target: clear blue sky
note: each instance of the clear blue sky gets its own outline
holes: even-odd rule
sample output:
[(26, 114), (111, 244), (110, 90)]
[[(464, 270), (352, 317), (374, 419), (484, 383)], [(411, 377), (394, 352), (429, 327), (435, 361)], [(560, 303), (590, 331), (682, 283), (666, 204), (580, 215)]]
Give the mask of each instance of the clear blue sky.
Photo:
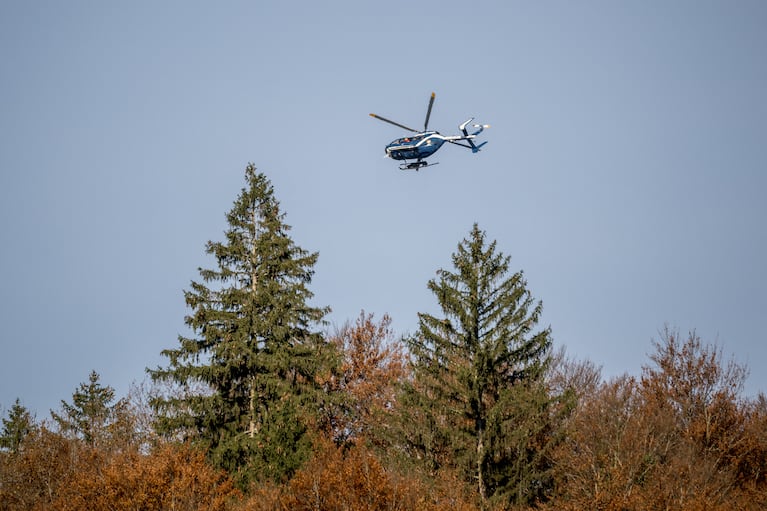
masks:
[[(747, 392), (767, 391), (765, 326), (767, 263), (767, 3), (763, 1), (606, 1), (370, 2), (12, 1), (0, 2), (0, 405), (5, 412), (17, 396), (42, 419), (95, 370), (122, 396), (147, 367), (167, 362), (158, 354), (185, 331), (183, 293), (201, 266), (213, 266), (204, 253), (205, 241), (222, 239), (226, 214), (243, 185), (244, 167), (252, 160), (271, 180), (298, 245), (321, 254), (312, 286), (316, 303), (334, 308), (328, 320), (339, 326), (364, 311), (391, 315), (399, 335), (416, 330), (416, 312), (437, 312), (426, 284), (439, 268), (449, 268), (453, 251), (475, 221), (525, 275), (531, 292), (544, 303), (543, 325), (551, 325), (556, 344), (603, 367), (604, 375), (639, 374), (664, 324), (714, 343), (751, 369)], [(437, 94), (430, 126), (451, 135), (468, 116), (493, 125), (481, 154), (448, 145), (433, 157), (440, 164), (412, 174), (383, 157), (383, 147), (403, 132), (367, 116), (371, 111), (414, 127), (422, 124), (430, 92)]]

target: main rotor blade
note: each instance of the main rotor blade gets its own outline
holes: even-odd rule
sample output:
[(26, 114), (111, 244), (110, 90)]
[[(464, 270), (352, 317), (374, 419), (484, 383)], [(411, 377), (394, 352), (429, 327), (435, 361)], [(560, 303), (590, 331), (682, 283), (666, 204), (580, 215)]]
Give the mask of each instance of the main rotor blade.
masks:
[(398, 123), (377, 115), (373, 113), (369, 113), (370, 116), (380, 120), (391, 124), (401, 128), (415, 133), (420, 133), (416, 130)]
[(428, 125), (433, 104), (434, 104), (435, 98), (435, 94), (436, 93), (432, 92), (429, 103), (425, 120), (424, 129), (424, 131), (428, 131)]

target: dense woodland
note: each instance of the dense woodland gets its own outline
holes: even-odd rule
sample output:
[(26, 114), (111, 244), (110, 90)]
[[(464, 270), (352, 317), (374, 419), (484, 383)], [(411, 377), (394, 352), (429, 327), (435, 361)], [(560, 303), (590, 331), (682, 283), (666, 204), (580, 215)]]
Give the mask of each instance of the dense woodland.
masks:
[(438, 270), (427, 284), (442, 313), (420, 315), (417, 333), (398, 339), (388, 317), (365, 313), (331, 333), (323, 319), (330, 309), (311, 305), (311, 282), (318, 255), (296, 246), (268, 178), (249, 164), (245, 172), (245, 184), (228, 215), (224, 240), (206, 244), (216, 266), (201, 270), (184, 295), (189, 312), (186, 320), (190, 333), (162, 352), (168, 365), (147, 369), (148, 380), (120, 399), (95, 370), (49, 418), (34, 418), (18, 399), (3, 416), (0, 443), (0, 510), (444, 510), (548, 509), (553, 510), (767, 510), (767, 397), (746, 398), (741, 391), (748, 371), (692, 332), (684, 336), (669, 328), (660, 332), (641, 374), (604, 380), (594, 363), (572, 359), (554, 345), (551, 329), (538, 325), (543, 303), (534, 297), (521, 271), (512, 272), (509, 258), (475, 224), (452, 255), (452, 268)]

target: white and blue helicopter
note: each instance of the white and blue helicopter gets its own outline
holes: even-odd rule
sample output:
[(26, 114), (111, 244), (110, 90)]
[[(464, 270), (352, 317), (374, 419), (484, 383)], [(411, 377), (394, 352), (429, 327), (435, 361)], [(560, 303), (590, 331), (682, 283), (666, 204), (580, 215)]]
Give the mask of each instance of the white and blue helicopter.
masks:
[(424, 160), (435, 153), (446, 142), (454, 144), (471, 149), (473, 153), (478, 152), (487, 142), (475, 145), (474, 138), (490, 125), (473, 124), (472, 128), (479, 128), (472, 133), (468, 133), (467, 126), (473, 121), (473, 117), (462, 124), (458, 127), (464, 135), (444, 136), (436, 131), (428, 131), (428, 125), (431, 112), (435, 99), (435, 93), (432, 92), (428, 106), (423, 131), (416, 130), (372, 113), (370, 116), (414, 133), (414, 135), (396, 139), (385, 147), (386, 156), (396, 160), (405, 161), (398, 167), (402, 170), (418, 170), (423, 167), (434, 165), (439, 162), (429, 163)]

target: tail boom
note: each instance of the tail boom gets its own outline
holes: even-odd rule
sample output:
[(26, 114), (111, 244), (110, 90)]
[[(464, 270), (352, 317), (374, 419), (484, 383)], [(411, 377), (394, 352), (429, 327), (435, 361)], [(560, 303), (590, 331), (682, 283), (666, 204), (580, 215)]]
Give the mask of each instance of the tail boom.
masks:
[[(479, 152), (481, 147), (485, 145), (487, 141), (480, 144), (475, 144), (473, 140), (486, 128), (490, 128), (490, 125), (472, 124), (472, 128), (478, 128), (472, 133), (468, 133), (467, 126), (473, 121), (473, 117), (458, 126), (463, 135), (457, 136), (443, 137), (449, 142), (471, 149), (473, 153)], [(462, 144), (458, 141), (465, 141), (469, 144)]]

